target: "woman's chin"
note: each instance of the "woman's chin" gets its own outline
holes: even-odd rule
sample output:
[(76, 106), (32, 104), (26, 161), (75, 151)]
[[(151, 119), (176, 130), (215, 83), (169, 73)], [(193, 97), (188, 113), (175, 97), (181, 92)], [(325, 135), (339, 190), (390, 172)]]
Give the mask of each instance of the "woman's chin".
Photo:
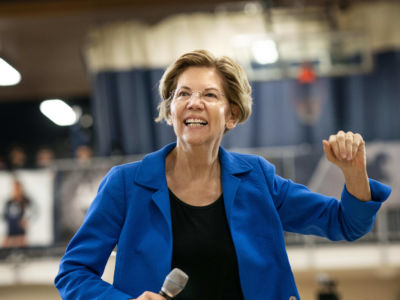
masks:
[(212, 146), (219, 142), (222, 137), (218, 138), (219, 137), (213, 137), (202, 135), (196, 135), (192, 134), (190, 135), (185, 135), (181, 138), (178, 138), (179, 142), (180, 143), (189, 146), (193, 147), (202, 146)]
[(182, 139), (181, 141), (186, 145), (195, 146), (199, 146), (207, 144), (207, 141), (203, 138), (195, 138), (191, 137), (191, 138)]

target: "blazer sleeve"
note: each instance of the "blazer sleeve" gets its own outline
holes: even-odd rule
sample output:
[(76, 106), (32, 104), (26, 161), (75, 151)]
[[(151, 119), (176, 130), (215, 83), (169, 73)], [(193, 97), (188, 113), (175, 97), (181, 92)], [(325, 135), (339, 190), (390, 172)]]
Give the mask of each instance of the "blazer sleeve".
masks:
[(372, 197), (372, 201), (364, 202), (359, 200), (350, 194), (344, 185), (340, 202), (335, 198), (312, 192), (305, 186), (293, 182), (276, 175), (273, 167), (263, 159), (261, 163), (266, 179), (282, 223), (283, 229), (286, 231), (304, 234), (311, 234), (324, 237), (334, 241), (341, 240), (354, 241), (370, 231), (374, 223), (378, 211), (383, 201), (387, 199), (391, 192), (391, 188), (386, 185), (372, 179), (369, 179)]
[(127, 299), (131, 298), (130, 296), (112, 286), (101, 279), (105, 266), (112, 251), (118, 241), (121, 229), (124, 221), (125, 207), (124, 182), (122, 173), (117, 167), (113, 167), (105, 177), (100, 185), (98, 192), (89, 209), (82, 225), (70, 242), (61, 261), (58, 274), (55, 279), (55, 284), (62, 298), (75, 300), (84, 299)]

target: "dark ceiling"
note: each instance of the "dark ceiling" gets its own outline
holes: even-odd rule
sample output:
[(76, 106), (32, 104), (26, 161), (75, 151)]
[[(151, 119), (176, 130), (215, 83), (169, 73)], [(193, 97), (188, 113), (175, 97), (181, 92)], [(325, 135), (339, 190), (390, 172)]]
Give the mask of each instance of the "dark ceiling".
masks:
[[(92, 27), (103, 22), (127, 19), (133, 19), (150, 23), (156, 22), (169, 15), (177, 13), (200, 11), (213, 11), (215, 7), (227, 0), (203, 0), (199, 1), (181, 0), (1, 0), (0, 5), (0, 57), (4, 57), (19, 70), (22, 76), (22, 80), (19, 85), (8, 87), (0, 87), (0, 101), (15, 101), (38, 100), (54, 97), (84, 97), (90, 94), (89, 81), (82, 56), (82, 50), (87, 32)], [(345, 0), (315, 0), (311, 1), (287, 0), (267, 0), (263, 3), (269, 7), (283, 6), (320, 5), (336, 5), (344, 8), (355, 1)], [(232, 2), (244, 2), (246, 1), (228, 0)]]
[(22, 80), (19, 85), (7, 87), (0, 87), (0, 101), (42, 100), (43, 98), (60, 97), (79, 97), (89, 95), (90, 91), (89, 82), (84, 63), (81, 50), (84, 45), (87, 31), (92, 27), (103, 22), (127, 19), (133, 19), (150, 23), (156, 22), (169, 15), (182, 12), (205, 11), (212, 11), (214, 7), (225, 0), (203, 0), (196, 3), (185, 0), (72, 0), (55, 0), (7, 1), (1, 0), (0, 5), (0, 56), (5, 58), (21, 72)]

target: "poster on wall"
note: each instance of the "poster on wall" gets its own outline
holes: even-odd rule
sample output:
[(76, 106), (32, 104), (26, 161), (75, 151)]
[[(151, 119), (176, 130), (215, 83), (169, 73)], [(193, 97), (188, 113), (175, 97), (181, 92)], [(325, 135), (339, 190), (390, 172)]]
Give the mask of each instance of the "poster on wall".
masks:
[(56, 244), (65, 246), (80, 227), (83, 221), (89, 207), (96, 195), (100, 184), (102, 180), (112, 166), (112, 164), (103, 163), (103, 164), (84, 166), (72, 166), (69, 168), (59, 168), (56, 173), (55, 188), (56, 191), (55, 196), (56, 231), (55, 240)]
[(54, 174), (52, 170), (45, 169), (39, 170), (20, 170), (12, 172), (0, 172), (0, 249), (11, 248), (34, 247), (48, 246), (54, 243), (53, 210), (53, 184)]

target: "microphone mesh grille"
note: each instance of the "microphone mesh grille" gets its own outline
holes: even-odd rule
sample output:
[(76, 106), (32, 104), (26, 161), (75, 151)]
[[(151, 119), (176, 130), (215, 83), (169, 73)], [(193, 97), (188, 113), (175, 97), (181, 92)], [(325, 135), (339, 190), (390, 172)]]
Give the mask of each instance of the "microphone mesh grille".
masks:
[(162, 291), (170, 297), (174, 297), (181, 292), (184, 288), (188, 280), (188, 275), (181, 270), (177, 268), (174, 268), (168, 275), (166, 278), (162, 287)]

